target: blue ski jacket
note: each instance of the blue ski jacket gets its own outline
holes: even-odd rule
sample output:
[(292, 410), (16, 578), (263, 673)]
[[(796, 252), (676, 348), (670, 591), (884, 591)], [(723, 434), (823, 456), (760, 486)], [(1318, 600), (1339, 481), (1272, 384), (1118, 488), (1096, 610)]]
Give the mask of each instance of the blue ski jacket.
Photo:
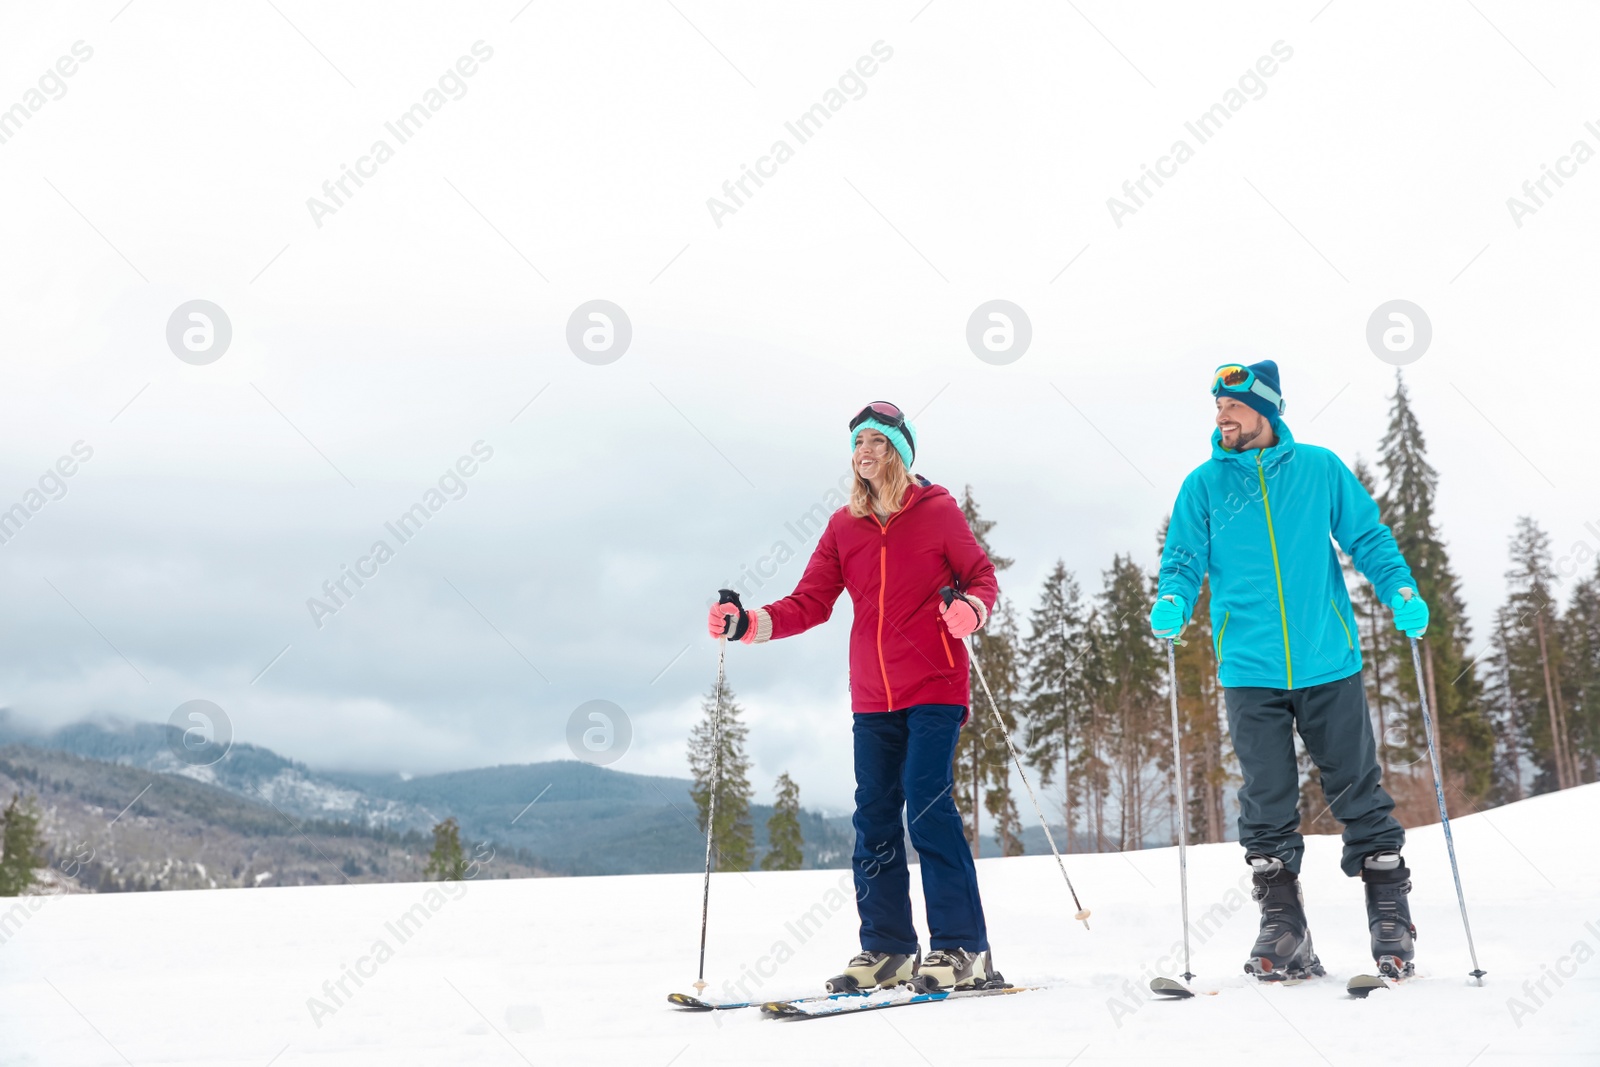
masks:
[(1347, 553), (1386, 604), (1400, 588), (1417, 586), (1372, 497), (1334, 452), (1298, 442), (1280, 420), (1276, 445), (1234, 453), (1222, 447), (1220, 431), (1213, 431), (1211, 459), (1186, 476), (1175, 503), (1162, 555), (1158, 595), (1178, 594), (1191, 612), (1203, 579), (1209, 572), (1211, 621), (1220, 682), (1224, 687), (1304, 688), (1351, 676), (1363, 667), (1356, 626), (1334, 541)]

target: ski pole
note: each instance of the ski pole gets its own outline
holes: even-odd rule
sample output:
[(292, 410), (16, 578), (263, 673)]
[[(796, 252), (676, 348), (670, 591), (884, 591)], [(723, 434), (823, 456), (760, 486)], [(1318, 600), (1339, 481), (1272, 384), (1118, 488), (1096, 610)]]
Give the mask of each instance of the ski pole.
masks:
[[(1485, 973), (1478, 964), (1464, 897), (1442, 783), (1442, 774), (1434, 741), (1434, 732), (1417, 638), (1408, 635), (1419, 692), (1419, 698), (1442, 826), (1470, 955), (1474, 968), (1469, 974), (1481, 985)], [(1414, 594), (1414, 590), (1402, 587), (1398, 592), (1408, 602)]]
[[(708, 798), (708, 806), (706, 846), (698, 977), (694, 985), (697, 995), (702, 993), (707, 984), (704, 980), (704, 969), (709, 907), (709, 894), (716, 799), (719, 786), (721, 753), (721, 708), (725, 677), (725, 657), (727, 636), (725, 631), (719, 639), (718, 667), (713, 726), (714, 747), (711, 786)], [(720, 589), (718, 603), (731, 603), (742, 610), (738, 594), (731, 589)]]
[[(1182, 914), (1185, 971), (1182, 976), (1186, 982), (1191, 982), (1188, 908), (1187, 899), (1186, 843), (1187, 833), (1185, 802), (1186, 792), (1180, 745), (1180, 732), (1175, 661), (1175, 647), (1179, 640), (1176, 634), (1167, 643), (1167, 662), (1169, 670), (1169, 686), (1171, 697), (1175, 803), (1177, 810), (1179, 831), (1178, 852), (1180, 863), (1180, 894)], [(1163, 599), (1174, 600), (1170, 595)]]
[[(1039, 804), (1029, 782), (1020, 757), (979, 664), (971, 634), (965, 640), (972, 658), (973, 666), (989, 702), (1016, 767), (1029, 796), (1078, 912), (1073, 917), (1083, 923), (1087, 931), (1090, 912), (1081, 905)], [(953, 587), (945, 586), (939, 592), (947, 608), (957, 595)], [(978, 800), (974, 794), (974, 804)]]

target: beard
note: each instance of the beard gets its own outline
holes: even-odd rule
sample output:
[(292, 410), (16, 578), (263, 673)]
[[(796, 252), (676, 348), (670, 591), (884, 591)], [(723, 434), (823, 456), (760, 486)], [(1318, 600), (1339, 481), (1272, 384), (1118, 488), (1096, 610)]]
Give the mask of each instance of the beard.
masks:
[(1265, 424), (1261, 424), (1251, 431), (1246, 432), (1241, 428), (1236, 434), (1230, 445), (1225, 434), (1223, 444), (1235, 452), (1245, 449), (1262, 435), (1265, 429)]

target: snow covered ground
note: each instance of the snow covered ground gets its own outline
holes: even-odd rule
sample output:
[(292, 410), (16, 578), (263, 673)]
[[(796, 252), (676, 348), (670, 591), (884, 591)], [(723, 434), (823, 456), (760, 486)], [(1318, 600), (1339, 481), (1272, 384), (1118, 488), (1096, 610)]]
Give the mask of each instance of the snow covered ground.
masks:
[[(1236, 844), (1190, 850), (1195, 985), (1218, 995), (1147, 1004), (1148, 975), (1182, 970), (1171, 953), (1179, 929), (1175, 850), (1069, 857), (1069, 870), (1093, 916), (1091, 932), (1070, 920), (1071, 905), (1049, 856), (979, 862), (996, 961), (1009, 979), (1050, 989), (1004, 998), (903, 1008), (850, 1018), (777, 1022), (750, 1012), (679, 1014), (663, 1000), (695, 979), (701, 879), (684, 875), (506, 881), (330, 887), (27, 898), (0, 912), (0, 1066), (488, 1064), (911, 1063), (1291, 1063), (1443, 1065), (1600, 1064), (1600, 866), (1593, 827), (1600, 821), (1600, 784), (1461, 818), (1453, 823), (1486, 986), (1474, 987), (1439, 827), (1414, 831), (1408, 849), (1423, 980), (1355, 1002), (1343, 996), (1344, 979), (1368, 967), (1360, 885), (1337, 872), (1337, 839), (1311, 841), (1304, 878), (1314, 934), (1330, 977), (1290, 988), (1257, 986), (1238, 971), (1256, 924)], [(856, 922), (843, 871), (718, 875), (713, 884), (708, 976), (766, 998), (810, 992), (854, 951)]]

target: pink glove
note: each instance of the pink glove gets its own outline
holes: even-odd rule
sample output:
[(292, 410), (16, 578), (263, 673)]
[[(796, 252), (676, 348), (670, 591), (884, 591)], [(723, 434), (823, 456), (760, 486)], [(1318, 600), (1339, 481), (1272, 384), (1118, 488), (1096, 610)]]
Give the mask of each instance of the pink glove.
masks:
[(711, 606), (708, 616), (708, 633), (714, 639), (726, 636), (733, 639), (738, 639), (740, 635), (748, 630), (745, 613), (739, 606), (731, 603), (718, 603)]
[(939, 609), (942, 618), (950, 634), (958, 640), (962, 640), (980, 628), (984, 622), (984, 610), (981, 604), (958, 593), (950, 604), (941, 604)]
[(772, 626), (770, 617), (765, 610), (757, 608), (746, 611), (732, 603), (719, 603), (711, 607), (708, 618), (708, 631), (713, 638), (725, 637), (747, 644), (761, 643), (770, 639)]

